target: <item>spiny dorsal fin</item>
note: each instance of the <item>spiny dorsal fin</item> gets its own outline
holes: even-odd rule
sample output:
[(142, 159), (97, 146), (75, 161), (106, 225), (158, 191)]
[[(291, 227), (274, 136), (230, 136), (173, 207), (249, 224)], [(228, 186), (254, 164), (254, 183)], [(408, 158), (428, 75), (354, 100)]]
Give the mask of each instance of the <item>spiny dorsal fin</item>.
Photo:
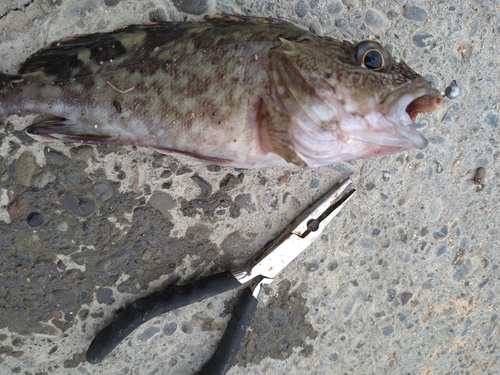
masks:
[[(78, 52), (87, 49), (91, 51), (91, 60), (97, 64), (101, 61), (118, 58), (127, 52), (127, 48), (144, 47), (140, 50), (146, 53), (158, 46), (180, 40), (182, 36), (192, 30), (209, 27), (233, 27), (236, 23), (249, 24), (276, 25), (293, 25), (288, 22), (272, 18), (262, 18), (247, 16), (236, 16), (221, 14), (208, 19), (203, 19), (198, 22), (162, 22), (145, 25), (131, 25), (111, 32), (82, 35), (74, 35), (52, 43), (29, 57), (22, 65), (20, 69), (20, 74), (31, 73), (44, 70), (49, 74), (66, 69), (78, 68), (82, 64), (78, 60)], [(141, 45), (134, 44), (135, 40), (141, 41)], [(145, 39), (136, 38), (145, 34)]]
[(52, 43), (32, 55), (21, 65), (20, 74), (32, 73), (41, 70), (49, 70), (60, 71), (66, 68), (76, 68), (80, 63), (78, 60), (78, 53), (83, 50), (90, 50), (90, 58), (92, 62), (98, 64), (102, 61), (118, 58), (126, 53), (129, 45), (139, 46), (133, 42), (140, 35), (147, 35), (142, 41), (142, 45), (144, 51), (148, 51), (149, 43), (153, 48), (160, 43), (164, 44), (177, 39), (188, 30), (196, 27), (196, 23), (170, 22), (147, 25), (131, 25), (111, 32), (90, 34), (86, 35), (74, 35)]

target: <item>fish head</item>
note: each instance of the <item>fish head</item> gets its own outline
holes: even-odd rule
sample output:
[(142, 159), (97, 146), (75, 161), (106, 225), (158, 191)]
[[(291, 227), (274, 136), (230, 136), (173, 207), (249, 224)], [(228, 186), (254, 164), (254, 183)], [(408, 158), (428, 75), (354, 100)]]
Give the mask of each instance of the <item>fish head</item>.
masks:
[[(443, 100), (441, 93), (420, 75), (413, 70), (403, 61), (396, 62), (389, 52), (377, 41), (367, 40), (354, 44), (343, 42), (343, 54), (339, 59), (342, 74), (328, 80), (331, 91), (328, 102), (332, 104), (339, 115), (338, 121), (340, 128), (353, 139), (364, 143), (353, 147), (353, 159), (366, 152), (367, 156), (389, 154), (411, 148), (424, 148), (429, 143), (424, 136), (414, 128), (414, 119), (421, 113), (431, 113), (442, 106)], [(355, 149), (362, 146), (365, 151)]]
[(443, 100), (439, 91), (402, 61), (396, 62), (385, 48), (377, 42), (369, 40), (354, 44), (329, 38), (314, 38), (309, 36), (301, 40), (283, 43), (272, 55), (273, 79), (275, 86), (275, 101), (291, 118), (291, 133), (294, 152), (309, 166), (325, 165), (344, 160), (351, 160), (379, 155), (386, 155), (412, 148), (424, 148), (428, 143), (425, 137), (414, 128), (413, 122), (419, 113), (429, 113), (441, 107)]

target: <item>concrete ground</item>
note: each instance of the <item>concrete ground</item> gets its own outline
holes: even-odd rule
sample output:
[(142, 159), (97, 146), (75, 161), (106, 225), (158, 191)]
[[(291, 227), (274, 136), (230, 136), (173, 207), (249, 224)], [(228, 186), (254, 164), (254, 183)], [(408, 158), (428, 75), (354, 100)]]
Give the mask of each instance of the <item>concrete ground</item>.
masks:
[[(333, 222), (319, 241), (292, 263), (260, 297), (259, 307), (231, 374), (499, 374), (499, 190), (498, 83), (500, 79), (500, 7), (495, 0), (434, 1), (314, 0), (309, 1), (191, 0), (3, 0), (0, 6), (0, 71), (13, 74), (27, 57), (50, 42), (71, 35), (113, 30), (125, 25), (162, 20), (194, 19), (219, 12), (282, 18), (320, 34), (355, 41), (374, 37), (442, 91), (455, 79), (463, 91), (456, 100), (446, 99), (441, 111), (417, 119), (417, 126), (429, 140), (428, 148), (309, 170), (289, 169), (243, 170), (210, 167), (131, 146), (114, 148), (36, 143), (21, 131), (34, 119), (10, 117), (0, 127), (0, 374), (192, 374), (211, 356), (224, 330), (237, 292), (231, 292), (158, 317), (140, 327), (98, 366), (85, 362), (85, 352), (94, 335), (121, 307), (172, 282), (237, 267), (282, 230), (294, 216), (345, 176), (352, 176), (359, 193), (340, 218)], [(472, 181), (479, 166), (486, 169), (483, 185)]]

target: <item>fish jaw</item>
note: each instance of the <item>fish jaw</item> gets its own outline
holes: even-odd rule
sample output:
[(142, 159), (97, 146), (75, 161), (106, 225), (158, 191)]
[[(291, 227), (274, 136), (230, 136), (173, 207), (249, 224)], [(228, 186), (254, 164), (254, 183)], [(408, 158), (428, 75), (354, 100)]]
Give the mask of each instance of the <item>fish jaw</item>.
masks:
[[(379, 114), (377, 121), (371, 122), (375, 128), (387, 128), (387, 124), (391, 124), (398, 133), (408, 142), (409, 148), (425, 148), (428, 143), (427, 139), (413, 127), (413, 122), (419, 113), (430, 113), (442, 107), (443, 99), (440, 92), (436, 89), (431, 87), (427, 82), (422, 79), (405, 85), (392, 93), (384, 99), (377, 109)], [(403, 146), (402, 142), (399, 146)]]
[(336, 100), (332, 94), (329, 98), (322, 97), (328, 105), (319, 105), (320, 101), (318, 96), (314, 105), (310, 107), (309, 112), (325, 112), (331, 118), (328, 128), (320, 125), (310, 118), (304, 119), (296, 114), (293, 129), (293, 138), (295, 150), (301, 159), (310, 167), (316, 167), (331, 164), (337, 162), (393, 154), (413, 148), (425, 148), (429, 141), (413, 127), (413, 121), (419, 113), (429, 113), (441, 107), (443, 100), (439, 91), (431, 87), (426, 82), (406, 85), (394, 91), (378, 104), (374, 100), (371, 110), (364, 114), (352, 113), (345, 105)]

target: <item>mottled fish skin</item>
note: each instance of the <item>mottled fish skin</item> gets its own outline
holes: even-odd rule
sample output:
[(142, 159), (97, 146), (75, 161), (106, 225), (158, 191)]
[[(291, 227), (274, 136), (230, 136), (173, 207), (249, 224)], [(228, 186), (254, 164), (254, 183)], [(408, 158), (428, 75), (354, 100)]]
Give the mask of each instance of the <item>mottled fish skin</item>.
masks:
[(328, 38), (320, 37), (280, 20), (243, 17), (218, 16), (214, 19), (192, 22), (129, 26), (113, 32), (69, 37), (50, 45), (28, 58), (16, 76), (0, 75), (0, 119), (12, 114), (39, 113), (47, 116), (27, 129), (28, 134), (41, 141), (64, 141), (147, 146), (166, 153), (176, 153), (207, 162), (238, 167), (268, 167), (295, 164), (301, 166), (320, 166), (338, 161), (392, 153), (412, 147), (425, 145), (411, 125), (405, 131), (411, 135), (402, 136), (397, 124), (382, 123), (402, 95), (411, 90), (424, 90), (427, 96), (438, 96), (422, 78), (403, 63), (394, 63), (389, 73), (369, 71), (355, 60), (355, 46)]

